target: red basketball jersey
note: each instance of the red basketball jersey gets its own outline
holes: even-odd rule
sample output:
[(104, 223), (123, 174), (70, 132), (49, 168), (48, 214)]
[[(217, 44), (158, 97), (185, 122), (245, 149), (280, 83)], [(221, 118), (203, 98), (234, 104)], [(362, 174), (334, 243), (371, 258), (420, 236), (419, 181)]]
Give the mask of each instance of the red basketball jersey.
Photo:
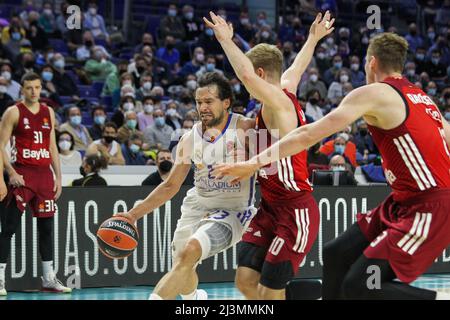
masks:
[(382, 81), (395, 89), (402, 97), (406, 105), (407, 113), (405, 121), (397, 127), (391, 130), (385, 130), (372, 126), (368, 126), (374, 140), (382, 156), (382, 163), (386, 178), (393, 190), (394, 201), (402, 201), (415, 196), (421, 192), (435, 188), (450, 188), (450, 154), (446, 143), (442, 120), (445, 121), (431, 98), (420, 89), (404, 78), (395, 78), (391, 77)]
[[(261, 193), (263, 198), (268, 201), (296, 199), (301, 191), (311, 192), (313, 188), (308, 179), (309, 175), (307, 165), (307, 152), (303, 151), (295, 155), (279, 160), (276, 164), (272, 164), (262, 168), (259, 172), (258, 179), (261, 186)], [(274, 138), (270, 133), (265, 124), (262, 115), (263, 106), (259, 112), (256, 119), (256, 128), (260, 135), (265, 133), (267, 141), (267, 145), (262, 147), (260, 143), (258, 147), (258, 152), (262, 152), (265, 147), (269, 148), (271, 144), (276, 142)], [(292, 94), (286, 90), (282, 90), (289, 97), (295, 109), (298, 121), (298, 126), (306, 125), (306, 118), (302, 109), (295, 95)], [(269, 167), (275, 169), (272, 173)], [(262, 140), (260, 138), (258, 142)], [(265, 129), (265, 131), (260, 131)]]
[(40, 108), (38, 113), (34, 114), (22, 103), (18, 103), (17, 107), (19, 111), (19, 121), (12, 134), (13, 162), (17, 164), (29, 166), (48, 166), (51, 164), (50, 143), (52, 126), (49, 108), (46, 105), (40, 104)]

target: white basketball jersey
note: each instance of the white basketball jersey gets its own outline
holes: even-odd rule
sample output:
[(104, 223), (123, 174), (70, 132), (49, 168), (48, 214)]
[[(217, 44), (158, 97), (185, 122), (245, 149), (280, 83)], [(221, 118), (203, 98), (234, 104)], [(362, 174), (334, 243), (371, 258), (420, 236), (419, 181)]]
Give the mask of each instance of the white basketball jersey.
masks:
[(203, 138), (201, 122), (195, 124), (191, 132), (194, 145), (191, 159), (195, 166), (195, 189), (199, 203), (209, 209), (238, 208), (244, 208), (253, 206), (254, 202), (255, 188), (255, 177), (234, 185), (230, 183), (232, 177), (225, 177), (221, 179), (216, 179), (211, 173), (213, 169), (214, 165), (233, 162), (233, 150), (243, 147), (238, 138), (237, 130), (237, 123), (240, 115), (230, 113), (227, 124), (222, 133), (212, 141), (207, 141)]

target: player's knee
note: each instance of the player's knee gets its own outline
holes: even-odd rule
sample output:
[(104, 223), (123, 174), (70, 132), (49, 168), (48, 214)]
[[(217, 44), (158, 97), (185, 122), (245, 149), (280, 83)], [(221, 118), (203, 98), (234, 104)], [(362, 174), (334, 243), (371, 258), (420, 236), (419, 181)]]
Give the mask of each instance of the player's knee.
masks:
[(177, 258), (176, 268), (193, 268), (194, 265), (198, 262), (201, 257), (202, 251), (200, 243), (195, 239), (192, 239), (188, 241), (188, 242), (183, 249), (182, 249)]
[(245, 296), (249, 296), (257, 292), (258, 285), (259, 281), (260, 280), (243, 272), (238, 270), (237, 274), (236, 272), (235, 282), (236, 286), (240, 292), (244, 294)]

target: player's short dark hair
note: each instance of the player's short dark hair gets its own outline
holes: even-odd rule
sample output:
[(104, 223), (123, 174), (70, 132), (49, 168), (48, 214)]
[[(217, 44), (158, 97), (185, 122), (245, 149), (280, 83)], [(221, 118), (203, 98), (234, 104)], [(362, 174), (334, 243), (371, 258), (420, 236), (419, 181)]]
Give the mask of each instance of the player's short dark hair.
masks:
[(228, 79), (224, 76), (217, 72), (209, 72), (202, 75), (198, 81), (198, 88), (202, 88), (210, 86), (215, 85), (217, 86), (218, 90), (219, 99), (223, 101), (223, 100), (230, 99), (230, 107), (234, 100), (232, 88)]
[(23, 77), (21, 79), (21, 83), (20, 83), (22, 87), (23, 87), (26, 81), (31, 81), (38, 80), (42, 81), (40, 76), (36, 73), (32, 72), (30, 72), (23, 75)]

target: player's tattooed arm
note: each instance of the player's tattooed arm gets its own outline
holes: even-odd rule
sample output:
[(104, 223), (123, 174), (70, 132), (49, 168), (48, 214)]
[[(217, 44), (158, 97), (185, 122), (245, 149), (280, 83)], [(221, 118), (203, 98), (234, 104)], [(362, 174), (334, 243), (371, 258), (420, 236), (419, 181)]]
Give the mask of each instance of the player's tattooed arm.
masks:
[(297, 55), (293, 63), (284, 73), (281, 78), (281, 85), (283, 89), (286, 89), (295, 95), (302, 76), (312, 59), (316, 46), (321, 39), (333, 32), (334, 28), (333, 26), (335, 19), (330, 20), (331, 16), (329, 10), (323, 15), (318, 13), (315, 20), (311, 25), (308, 38), (301, 50)]

